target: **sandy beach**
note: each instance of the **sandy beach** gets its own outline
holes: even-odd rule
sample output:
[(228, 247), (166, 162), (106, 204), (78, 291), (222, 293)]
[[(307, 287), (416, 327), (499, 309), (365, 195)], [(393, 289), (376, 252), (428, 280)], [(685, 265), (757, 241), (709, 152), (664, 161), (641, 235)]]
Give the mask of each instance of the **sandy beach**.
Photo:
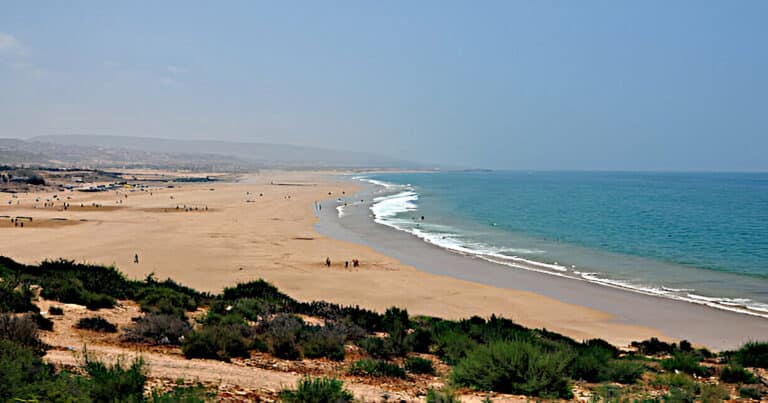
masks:
[[(748, 339), (768, 334), (768, 321), (711, 309), (523, 271), (496, 271), (492, 264), (447, 252), (369, 222), (362, 207), (351, 225), (341, 226), (336, 218), (334, 198), (350, 196), (361, 190), (361, 186), (323, 172), (264, 171), (242, 177), (237, 183), (182, 183), (141, 192), (124, 190), (97, 193), (57, 192), (72, 206), (100, 204), (103, 208), (61, 210), (60, 202), (49, 208), (33, 208), (35, 198), (48, 199), (53, 194), (0, 195), (1, 215), (33, 217), (35, 222), (58, 222), (22, 228), (0, 224), (1, 254), (28, 263), (60, 258), (114, 265), (131, 277), (142, 278), (153, 272), (159, 278), (169, 277), (199, 290), (218, 291), (237, 282), (264, 278), (297, 299), (330, 301), (382, 310), (394, 305), (407, 308), (410, 313), (451, 318), (502, 315), (530, 327), (543, 327), (579, 339), (599, 337), (619, 345), (654, 336), (671, 339), (686, 338), (715, 349), (734, 347)], [(344, 268), (344, 261), (357, 258), (361, 263), (359, 268)], [(315, 205), (319, 200), (323, 207), (318, 217)], [(330, 269), (323, 264), (327, 256), (332, 262)], [(78, 225), (61, 225), (62, 219)]]

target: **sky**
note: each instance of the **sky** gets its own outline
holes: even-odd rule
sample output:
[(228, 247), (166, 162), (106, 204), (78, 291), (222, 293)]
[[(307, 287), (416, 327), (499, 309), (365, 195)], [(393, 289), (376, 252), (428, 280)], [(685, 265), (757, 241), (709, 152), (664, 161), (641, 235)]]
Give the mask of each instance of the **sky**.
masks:
[(397, 1), (227, 1), (35, 2), (10, 0), (0, 4), (0, 138), (60, 134), (92, 134), (280, 143), (365, 151), (438, 165), (508, 169), (715, 171), (768, 171), (768, 2), (764, 1)]

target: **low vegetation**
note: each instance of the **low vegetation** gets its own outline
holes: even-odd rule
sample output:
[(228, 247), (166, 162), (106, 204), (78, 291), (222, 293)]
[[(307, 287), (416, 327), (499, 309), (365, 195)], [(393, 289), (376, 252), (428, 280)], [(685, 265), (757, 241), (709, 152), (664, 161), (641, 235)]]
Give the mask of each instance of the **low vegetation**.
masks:
[(95, 317), (88, 317), (80, 319), (76, 325), (77, 328), (99, 332), (109, 333), (113, 333), (117, 332), (117, 327), (105, 319), (96, 315)]
[(401, 378), (405, 378), (406, 376), (404, 369), (396, 364), (382, 360), (362, 359), (353, 363), (350, 367), (349, 372), (351, 375), (364, 376), (380, 377)]
[[(643, 388), (655, 390), (652, 400), (676, 401), (715, 400), (737, 395), (758, 399), (765, 394), (752, 368), (768, 367), (768, 342), (750, 342), (740, 349), (716, 356), (707, 350), (693, 348), (689, 342), (669, 343), (655, 339), (633, 343), (635, 352), (620, 351), (603, 340), (577, 341), (543, 329), (529, 329), (502, 317), (472, 318), (457, 321), (428, 317), (413, 317), (405, 310), (392, 307), (382, 314), (354, 306), (346, 306), (325, 302), (298, 302), (263, 280), (239, 284), (216, 295), (201, 293), (170, 280), (158, 281), (151, 275), (140, 281), (128, 279), (113, 267), (80, 264), (65, 260), (47, 261), (37, 265), (23, 265), (0, 256), (0, 378), (9, 380), (0, 384), (0, 400), (30, 400), (99, 401), (110, 395), (113, 401), (205, 401), (204, 389), (180, 387), (169, 393), (145, 393), (145, 364), (140, 361), (110, 365), (88, 360), (75, 374), (52, 369), (40, 359), (46, 348), (38, 336), (38, 331), (52, 328), (54, 323), (42, 315), (34, 302), (38, 287), (43, 297), (63, 303), (78, 303), (90, 309), (111, 308), (120, 300), (134, 300), (140, 305), (143, 314), (119, 334), (121, 342), (178, 346), (187, 358), (230, 360), (249, 357), (256, 350), (284, 360), (315, 359), (337, 361), (350, 376), (390, 378), (387, 382), (417, 382), (421, 374), (440, 376), (448, 382), (449, 389), (428, 392), (427, 401), (455, 402), (451, 387), (527, 395), (536, 398), (570, 399), (575, 382), (608, 400), (636, 399)], [(348, 401), (352, 398), (339, 379), (305, 378), (293, 389), (280, 392), (283, 401)], [(96, 315), (81, 319), (76, 326), (88, 330), (117, 332), (117, 326)], [(694, 377), (718, 376), (720, 384), (705, 383)], [(356, 360), (348, 359), (345, 351), (355, 350)], [(62, 313), (51, 306), (50, 315)]]
[(404, 362), (404, 366), (407, 371), (414, 374), (434, 374), (435, 370), (432, 361), (430, 360), (419, 357), (408, 357)]
[(280, 397), (283, 402), (288, 403), (324, 403), (328, 402), (339, 403), (353, 402), (354, 397), (350, 392), (344, 389), (343, 382), (334, 378), (308, 378), (299, 379), (296, 389), (285, 389), (280, 392)]

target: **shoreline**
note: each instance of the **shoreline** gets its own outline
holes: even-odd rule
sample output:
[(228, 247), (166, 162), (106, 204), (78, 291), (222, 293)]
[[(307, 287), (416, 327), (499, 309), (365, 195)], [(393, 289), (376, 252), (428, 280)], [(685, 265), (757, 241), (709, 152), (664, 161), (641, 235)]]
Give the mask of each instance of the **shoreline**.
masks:
[[(365, 203), (350, 204), (344, 208), (344, 216), (340, 219), (335, 208), (321, 211), (316, 229), (322, 234), (333, 238), (364, 245), (426, 273), (440, 275), (505, 289), (530, 292), (562, 302), (596, 310), (610, 315), (612, 323), (638, 326), (654, 329), (665, 336), (675, 339), (683, 339), (718, 350), (735, 348), (747, 341), (763, 338), (768, 334), (768, 319), (743, 313), (737, 313), (701, 304), (633, 291), (604, 284), (598, 284), (553, 273), (542, 273), (524, 268), (515, 268), (480, 257), (456, 252), (428, 242), (410, 233), (374, 222), (370, 209), (376, 186), (372, 184), (354, 181), (363, 189), (352, 200), (365, 199)], [(326, 202), (336, 205), (335, 199)]]
[[(184, 184), (158, 188), (151, 192), (66, 193), (65, 198), (73, 205), (96, 203), (115, 207), (62, 211), (57, 208), (34, 208), (35, 197), (45, 200), (53, 194), (18, 194), (21, 204), (5, 207), (11, 215), (34, 215), (35, 220), (58, 217), (84, 221), (77, 225), (36, 228), (3, 228), (0, 232), (3, 254), (23, 263), (36, 263), (46, 259), (65, 259), (115, 266), (131, 278), (141, 279), (152, 273), (159, 279), (169, 278), (201, 291), (219, 292), (225, 287), (262, 278), (300, 301), (324, 300), (343, 305), (355, 305), (382, 312), (393, 305), (406, 309), (412, 314), (458, 319), (496, 314), (531, 328), (545, 328), (578, 340), (600, 338), (622, 347), (633, 341), (657, 337), (668, 340), (685, 338), (714, 349), (734, 347), (747, 339), (768, 334), (768, 321), (752, 321), (715, 314), (714, 321), (708, 310), (696, 309), (688, 322), (710, 322), (693, 326), (695, 333), (653, 325), (680, 319), (664, 313), (658, 318), (639, 318), (609, 309), (611, 304), (627, 307), (655, 299), (605, 287), (587, 285), (534, 272), (505, 268), (479, 259), (458, 255), (426, 243), (406, 233), (372, 223), (366, 207), (347, 209), (347, 213), (361, 212), (359, 231), (341, 227), (328, 232), (326, 226), (337, 221), (335, 202), (325, 202), (319, 218), (313, 206), (320, 200), (352, 195), (366, 188), (345, 178), (337, 171), (262, 171), (244, 176), (235, 183)], [(175, 206), (209, 207), (204, 211), (176, 212)], [(360, 259), (360, 268), (344, 268), (344, 260)], [(710, 330), (723, 337), (692, 337)], [(316, 186), (281, 186), (273, 183), (310, 184)], [(328, 256), (334, 261), (330, 268), (323, 263)], [(140, 263), (134, 263), (134, 254), (140, 255)], [(665, 303), (650, 303), (654, 307), (664, 307)], [(650, 308), (640, 309), (648, 315)]]

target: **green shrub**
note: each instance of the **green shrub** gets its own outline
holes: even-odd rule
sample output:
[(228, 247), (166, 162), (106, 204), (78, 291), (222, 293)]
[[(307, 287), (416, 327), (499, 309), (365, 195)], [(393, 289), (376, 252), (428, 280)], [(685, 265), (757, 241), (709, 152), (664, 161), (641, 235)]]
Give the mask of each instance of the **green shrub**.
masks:
[(313, 378), (307, 377), (298, 381), (297, 388), (292, 390), (286, 389), (280, 391), (280, 398), (283, 402), (290, 403), (340, 403), (351, 402), (355, 399), (351, 393), (343, 388), (343, 382), (333, 378)]
[[(55, 289), (61, 285), (62, 281), (75, 280), (81, 289), (96, 296), (90, 296), (94, 303), (100, 300), (104, 301), (106, 296), (113, 300), (118, 299), (132, 298), (135, 290), (140, 283), (126, 279), (124, 275), (115, 268), (96, 265), (81, 264), (68, 260), (60, 259), (53, 261), (45, 261), (36, 267), (31, 267), (26, 270), (27, 274), (36, 277), (36, 281), (42, 286), (44, 293), (57, 293)], [(62, 301), (88, 305), (82, 302), (60, 300)]]
[(231, 314), (235, 314), (239, 315), (245, 319), (256, 322), (268, 316), (272, 312), (272, 308), (270, 304), (264, 301), (254, 298), (244, 298), (233, 301), (217, 301), (211, 306), (211, 311), (222, 315)]
[(385, 331), (389, 333), (403, 329), (409, 329), (409, 316), (407, 310), (401, 309), (397, 307), (389, 307), (386, 311), (382, 319), (382, 325)]
[(304, 325), (302, 320), (293, 315), (287, 314), (277, 314), (265, 327), (264, 336), (264, 340), (269, 348), (271, 353), (277, 357), (291, 360), (301, 358), (301, 352), (298, 341), (300, 333), (303, 329)]
[(90, 291), (86, 289), (80, 279), (72, 277), (50, 280), (43, 289), (41, 295), (45, 298), (67, 303), (72, 303), (86, 306), (88, 309), (95, 310), (105, 308), (113, 308), (116, 302), (114, 298), (108, 295)]
[(735, 362), (745, 367), (756, 367), (766, 369), (768, 369), (768, 342), (749, 342), (733, 353), (732, 358)]
[(342, 306), (324, 301), (302, 302), (294, 302), (291, 304), (295, 313), (299, 313), (323, 318), (330, 321), (351, 323), (360, 327), (369, 332), (383, 331), (382, 320), (382, 315), (372, 311), (355, 306)]
[(50, 315), (59, 316), (63, 315), (64, 314), (63, 310), (59, 307), (53, 306), (51, 306), (48, 311)]
[(104, 402), (130, 401), (135, 402), (143, 402), (143, 397), (144, 385), (146, 381), (146, 373), (143, 360), (139, 358), (134, 359), (130, 366), (124, 368), (119, 358), (114, 365), (106, 365), (99, 361), (91, 361), (86, 352), (84, 369), (92, 379), (90, 391), (90, 395), (93, 401)]
[(350, 368), (349, 372), (351, 375), (366, 376), (381, 377), (404, 378), (406, 375), (404, 370), (398, 365), (381, 360), (362, 359), (353, 363)]
[(343, 361), (345, 356), (344, 343), (344, 336), (332, 328), (316, 326), (306, 326), (301, 330), (300, 344), (303, 356), (310, 358), (318, 358), (325, 357), (337, 361)]
[(692, 375), (703, 376), (708, 374), (709, 370), (699, 364), (700, 359), (698, 355), (692, 353), (680, 352), (676, 352), (672, 357), (662, 360), (661, 364), (663, 368), (669, 371), (678, 370)]
[(467, 334), (457, 330), (450, 330), (452, 331), (442, 332), (436, 335), (435, 340), (435, 351), (437, 355), (447, 363), (451, 365), (455, 365), (466, 356), (468, 352), (477, 346), (477, 342), (471, 339)]
[(7, 340), (29, 350), (38, 355), (42, 356), (45, 352), (45, 345), (39, 338), (37, 333), (38, 329), (37, 325), (34, 320), (27, 315), (22, 316), (18, 316), (11, 314), (4, 314), (0, 313), (0, 340)]
[(600, 401), (609, 402), (622, 402), (623, 393), (623, 389), (619, 386), (610, 384), (604, 384), (599, 387), (597, 395), (600, 397)]
[(566, 349), (552, 350), (528, 341), (509, 340), (495, 342), (475, 348), (462, 360), (456, 366), (452, 374), (453, 381), (458, 385), (471, 387), (482, 390), (535, 396), (569, 398), (572, 394), (567, 380), (564, 376), (568, 365), (573, 358), (572, 353)]
[(572, 378), (592, 382), (602, 382), (608, 380), (608, 369), (609, 365), (613, 360), (613, 351), (597, 346), (588, 346), (578, 350), (575, 357), (570, 366), (570, 373)]
[(606, 369), (604, 379), (608, 381), (617, 382), (623, 384), (631, 384), (637, 382), (641, 377), (645, 370), (645, 365), (641, 362), (624, 359), (619, 359), (615, 360), (611, 360)]
[(376, 358), (387, 359), (391, 357), (392, 355), (385, 342), (384, 338), (379, 337), (371, 336), (358, 341), (357, 345), (362, 348), (372, 357)]
[(740, 365), (733, 363), (729, 365), (722, 368), (720, 375), (720, 380), (724, 382), (731, 383), (742, 383), (753, 384), (758, 382), (757, 377), (751, 372), (745, 369)]
[(407, 357), (404, 362), (404, 366), (406, 370), (412, 373), (419, 374), (434, 374), (435, 370), (432, 361), (430, 360), (419, 357)]
[(200, 330), (189, 333), (185, 338), (182, 344), (182, 351), (187, 358), (206, 358), (227, 361), (235, 357), (247, 357), (250, 355), (248, 349), (249, 344), (243, 336), (241, 327), (234, 325), (216, 325), (212, 326), (205, 326)]
[(713, 384), (699, 384), (699, 397), (702, 402), (721, 402), (730, 398), (729, 392), (723, 387), (719, 385)]
[(63, 373), (57, 375), (51, 366), (45, 364), (43, 360), (32, 351), (16, 343), (6, 340), (0, 340), (0, 383), (0, 401), (14, 401), (77, 402), (91, 402), (92, 400), (87, 393), (89, 382)]
[(239, 299), (250, 298), (261, 300), (277, 306), (284, 306), (292, 304), (294, 300), (285, 294), (279, 291), (276, 287), (260, 278), (260, 280), (237, 284), (234, 288), (225, 288), (220, 299), (227, 301), (234, 301)]
[(642, 376), (645, 367), (642, 363), (625, 359), (614, 359), (615, 353), (612, 349), (608, 349), (601, 345), (595, 344), (578, 349), (575, 358), (571, 364), (570, 369), (571, 376), (575, 379), (579, 379), (591, 382), (604, 382), (609, 381), (627, 384), (633, 383)]
[(759, 386), (741, 386), (738, 391), (740, 396), (746, 398), (754, 399), (756, 400), (760, 400), (762, 394)]
[(75, 327), (79, 329), (84, 329), (98, 332), (113, 333), (117, 332), (117, 327), (103, 318), (98, 316), (93, 317), (81, 318), (78, 322)]
[(187, 295), (169, 288), (158, 286), (146, 287), (137, 292), (136, 298), (136, 302), (140, 304), (142, 311), (160, 315), (173, 315), (181, 318), (185, 318), (185, 312), (190, 311), (194, 311), (197, 307), (196, 301), (191, 297)]
[(211, 393), (207, 392), (203, 385), (193, 385), (191, 386), (177, 386), (168, 392), (162, 393), (156, 390), (152, 391), (148, 401), (152, 403), (204, 403), (209, 401), (213, 401), (213, 397)]
[(12, 288), (13, 284), (7, 284), (4, 282), (0, 282), (0, 312), (14, 312), (18, 313), (29, 312), (37, 312), (38, 309), (32, 302), (34, 295), (27, 285), (23, 286), (18, 289)]
[(142, 342), (165, 345), (164, 344), (176, 345), (180, 344), (182, 339), (192, 330), (189, 324), (175, 315), (165, 315), (148, 314), (138, 319), (133, 327), (126, 330), (122, 338), (124, 341), (135, 342)]
[(692, 378), (688, 375), (683, 373), (664, 373), (656, 376), (651, 382), (652, 385), (670, 388), (673, 387), (678, 387), (694, 389), (695, 387), (695, 383)]
[(668, 343), (661, 341), (657, 337), (653, 337), (647, 340), (639, 342), (632, 342), (631, 345), (636, 348), (641, 354), (653, 356), (657, 355), (661, 355), (672, 354), (678, 350), (675, 343)]
[(429, 329), (422, 327), (417, 327), (412, 333), (408, 335), (409, 339), (408, 343), (411, 347), (413, 351), (421, 353), (430, 353), (430, 348), (433, 343), (433, 337), (432, 333)]
[(451, 390), (446, 388), (444, 389), (438, 390), (430, 388), (427, 392), (426, 399), (426, 403), (460, 403), (461, 399)]

